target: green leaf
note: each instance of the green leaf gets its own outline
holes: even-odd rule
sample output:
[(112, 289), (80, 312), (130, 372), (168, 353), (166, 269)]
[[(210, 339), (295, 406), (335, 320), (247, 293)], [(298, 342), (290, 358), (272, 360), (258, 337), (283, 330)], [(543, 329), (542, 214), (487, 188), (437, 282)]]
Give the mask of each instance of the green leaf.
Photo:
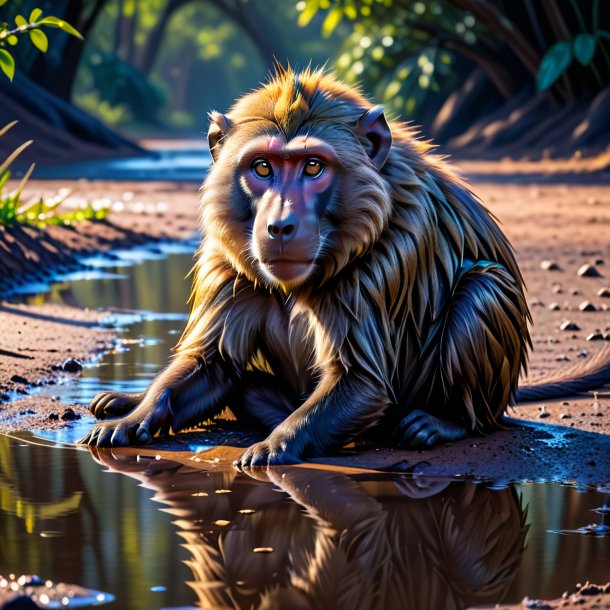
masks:
[(557, 80), (568, 68), (572, 60), (572, 49), (570, 43), (566, 41), (560, 41), (551, 46), (547, 51), (543, 57), (540, 64), (537, 77), (537, 85), (538, 91), (544, 91), (551, 87)]
[(594, 56), (596, 44), (596, 37), (591, 34), (579, 34), (574, 39), (572, 43), (574, 56), (584, 67), (590, 64)]
[(4, 49), (0, 49), (0, 68), (9, 79), (12, 82), (14, 76), (15, 68), (15, 62), (13, 56), (9, 52)]
[(46, 26), (58, 28), (82, 40), (84, 40), (82, 36), (76, 29), (66, 22), (56, 17), (52, 16), (48, 16), (38, 21), (38, 25), (46, 25)]
[(29, 22), (31, 23), (35, 23), (42, 14), (43, 13), (42, 9), (38, 8), (34, 8), (31, 13), (29, 18)]
[(322, 34), (325, 38), (330, 36), (340, 22), (343, 16), (343, 11), (342, 7), (335, 7), (329, 11), (322, 25)]
[(9, 0), (0, 0), (0, 7), (1, 7)]
[(17, 36), (15, 35), (9, 35), (7, 39), (8, 43), (12, 46), (15, 46), (18, 42), (19, 40)]
[(308, 25), (311, 21), (318, 11), (318, 4), (316, 0), (308, 0), (306, 5), (302, 12), (299, 15), (297, 22), (300, 27), (304, 27)]
[(10, 178), (11, 174), (10, 170), (7, 170), (1, 174), (0, 175), (0, 194), (1, 196), (4, 187), (7, 182)]
[(17, 15), (15, 18), (15, 22), (18, 27), (22, 27), (27, 25), (28, 23), (25, 18), (21, 15)]
[(34, 29), (29, 32), (31, 41), (34, 46), (44, 53), (48, 50), (48, 39), (45, 33), (38, 29)]

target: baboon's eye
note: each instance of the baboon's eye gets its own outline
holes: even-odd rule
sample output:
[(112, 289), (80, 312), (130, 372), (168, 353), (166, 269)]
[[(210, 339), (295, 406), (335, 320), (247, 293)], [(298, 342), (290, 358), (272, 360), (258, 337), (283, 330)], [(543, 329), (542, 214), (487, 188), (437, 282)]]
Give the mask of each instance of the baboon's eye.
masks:
[(251, 167), (254, 173), (260, 178), (267, 179), (273, 176), (273, 172), (272, 167), (270, 163), (267, 159), (262, 158), (258, 158), (253, 161)]
[(315, 158), (311, 158), (306, 161), (303, 171), (304, 175), (311, 177), (315, 177), (319, 176), (322, 172), (324, 168), (323, 164), (320, 160)]

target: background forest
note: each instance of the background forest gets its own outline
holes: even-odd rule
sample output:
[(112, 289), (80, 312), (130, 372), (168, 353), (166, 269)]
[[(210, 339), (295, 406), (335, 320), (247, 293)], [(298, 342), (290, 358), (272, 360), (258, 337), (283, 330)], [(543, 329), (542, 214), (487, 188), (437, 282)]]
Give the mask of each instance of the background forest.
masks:
[[(467, 157), (566, 157), (597, 154), (606, 148), (610, 117), (610, 11), (604, 10), (605, 0), (208, 0), (90, 0), (52, 1), (6, 0), (0, 4), (0, 68), (6, 67), (7, 52), (16, 61), (14, 83), (0, 73), (0, 124), (21, 118), (21, 131), (14, 130), (14, 138), (37, 140), (29, 154), (56, 160), (78, 156), (131, 153), (138, 149), (132, 142), (143, 137), (201, 138), (207, 127), (207, 112), (211, 109), (227, 109), (236, 97), (263, 82), (275, 59), (298, 66), (325, 64), (350, 83), (359, 83), (367, 94), (385, 104), (388, 115), (420, 124), (423, 135), (444, 146), (447, 151)], [(3, 36), (37, 7), (73, 25), (85, 40), (67, 34), (59, 28), (45, 30), (49, 42), (47, 51), (25, 36)]]

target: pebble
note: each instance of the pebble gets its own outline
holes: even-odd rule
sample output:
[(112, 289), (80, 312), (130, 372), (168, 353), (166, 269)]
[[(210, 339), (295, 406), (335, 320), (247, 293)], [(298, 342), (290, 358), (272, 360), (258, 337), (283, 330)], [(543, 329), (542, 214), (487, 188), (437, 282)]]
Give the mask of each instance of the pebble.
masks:
[(544, 305), (544, 304), (541, 300), (537, 299), (535, 299), (530, 302), (530, 307), (543, 307)]
[(560, 326), (560, 330), (569, 331), (576, 331), (581, 330), (580, 326), (577, 324), (569, 320), (565, 320)]
[(594, 265), (586, 264), (581, 266), (577, 272), (578, 275), (584, 277), (602, 277), (602, 276), (598, 269)]
[(48, 417), (49, 420), (59, 420), (59, 415), (56, 413), (50, 413)]
[(575, 289), (571, 290), (571, 295), (576, 296), (580, 295), (581, 294), (579, 290), (578, 289)]
[(555, 357), (555, 361), (568, 361), (571, 359), (565, 354), (560, 354)]
[(594, 304), (588, 301), (584, 301), (578, 305), (580, 306), (578, 307), (580, 311), (597, 311), (597, 309)]
[(602, 288), (596, 292), (597, 296), (605, 298), (610, 298), (610, 288)]
[(80, 419), (80, 415), (75, 412), (72, 408), (67, 408), (64, 412), (61, 417), (62, 420), (67, 421), (73, 421), (79, 419)]
[(586, 337), (586, 341), (591, 341), (604, 340), (604, 336), (601, 332), (597, 331), (593, 331), (595, 332), (589, 333)]
[(29, 381), (24, 377), (16, 374), (11, 377), (11, 381), (22, 384), (29, 384)]
[(571, 419), (571, 415), (568, 413), (561, 413), (559, 416), (560, 419)]
[(61, 369), (65, 372), (72, 373), (78, 373), (82, 371), (82, 367), (81, 363), (76, 360), (72, 358), (68, 358), (63, 364)]
[(603, 265), (605, 264), (605, 260), (602, 258), (597, 258), (594, 262), (595, 265)]
[(559, 304), (555, 302), (553, 302), (549, 304), (548, 308), (552, 311), (557, 311), (561, 310), (561, 308)]
[(557, 285), (553, 285), (552, 290), (553, 293), (556, 294), (562, 294), (563, 292), (561, 285), (555, 284)]
[(540, 411), (538, 417), (541, 418), (546, 418), (550, 416), (550, 414), (546, 409), (546, 405), (545, 407), (544, 405), (540, 407)]
[(551, 271), (560, 270), (560, 268), (558, 264), (554, 261), (550, 260), (543, 260), (540, 264), (541, 269), (547, 271)]

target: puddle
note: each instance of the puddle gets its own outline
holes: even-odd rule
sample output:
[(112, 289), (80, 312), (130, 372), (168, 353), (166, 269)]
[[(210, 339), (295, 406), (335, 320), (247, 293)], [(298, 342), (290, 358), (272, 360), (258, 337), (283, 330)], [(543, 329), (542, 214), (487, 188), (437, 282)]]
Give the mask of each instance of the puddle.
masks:
[(606, 582), (610, 567), (610, 538), (579, 535), (571, 532), (606, 517), (594, 512), (608, 503), (607, 496), (556, 484), (529, 484), (493, 489), (481, 484), (444, 479), (290, 466), (257, 475), (257, 479), (238, 472), (221, 460), (205, 458), (210, 452), (165, 454), (141, 451), (55, 449), (27, 435), (21, 438), (0, 437), (0, 573), (37, 574), (46, 579), (72, 582), (114, 595), (117, 600), (103, 607), (139, 610), (177, 607), (248, 608), (418, 609), (463, 608), (479, 604), (521, 600), (525, 595), (554, 597), (579, 581)]
[[(63, 444), (84, 436), (91, 422), (83, 420), (60, 432), (0, 438), (0, 574), (36, 574), (45, 580), (72, 583), (116, 597), (106, 608), (142, 610), (184, 607), (264, 609), (404, 609), (431, 610), (520, 601), (525, 596), (554, 598), (580, 581), (606, 582), (610, 573), (609, 496), (560, 484), (493, 485), (446, 478), (307, 466), (281, 468), (252, 477), (232, 469), (229, 459), (210, 444), (185, 446), (183, 452), (167, 453), (141, 449), (87, 451)], [(189, 282), (183, 280), (193, 262), (191, 252), (149, 257), (142, 265), (103, 267), (106, 276), (58, 284), (34, 300), (56, 300), (88, 307), (119, 308), (115, 321), (121, 325), (117, 350), (84, 369), (80, 380), (42, 389), (66, 402), (88, 403), (94, 394), (105, 389), (141, 392), (164, 364), (184, 325)]]
[(107, 180), (156, 180), (201, 182), (211, 160), (208, 151), (200, 146), (193, 146), (178, 150), (161, 150), (152, 152), (148, 155), (115, 159), (101, 159), (93, 161), (86, 161), (40, 167), (36, 171), (36, 179), (72, 179)]

